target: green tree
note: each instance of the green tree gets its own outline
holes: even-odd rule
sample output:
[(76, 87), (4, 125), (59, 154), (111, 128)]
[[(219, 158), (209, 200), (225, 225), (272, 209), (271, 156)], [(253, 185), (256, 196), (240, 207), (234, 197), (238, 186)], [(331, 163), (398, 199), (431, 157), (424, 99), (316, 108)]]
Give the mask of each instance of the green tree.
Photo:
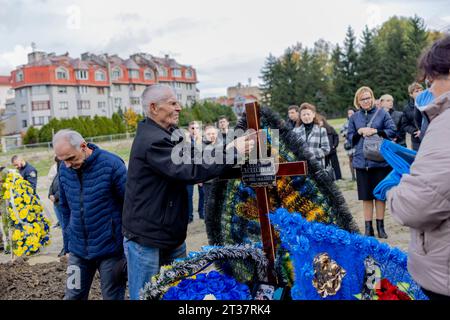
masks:
[(362, 37), (360, 43), (360, 50), (358, 59), (358, 63), (356, 68), (357, 80), (357, 87), (366, 86), (370, 86), (373, 90), (376, 86), (377, 73), (380, 67), (378, 50), (374, 42), (374, 31), (370, 30), (366, 25), (363, 31)]
[(39, 141), (39, 129), (36, 128), (32, 126), (30, 126), (27, 131), (24, 137), (23, 138), (23, 143), (26, 144), (31, 144), (38, 143)]
[(391, 94), (394, 98), (397, 104), (405, 103), (408, 97), (407, 86), (414, 80), (414, 76), (411, 72), (410, 59), (408, 59), (407, 34), (407, 30), (410, 26), (408, 20), (404, 18), (393, 17), (382, 25), (375, 40), (378, 42), (380, 61), (379, 71), (376, 77), (376, 85), (374, 89), (375, 95), (378, 97), (383, 94)]
[(118, 113), (114, 113), (112, 116), (112, 120), (114, 124), (116, 134), (117, 133), (124, 133), (126, 132), (126, 128), (122, 118), (121, 117)]
[(261, 87), (262, 95), (262, 102), (270, 106), (272, 102), (271, 99), (274, 88), (275, 82), (277, 79), (276, 69), (275, 67), (278, 63), (278, 59), (271, 54), (270, 53), (268, 58), (266, 58), (265, 64), (262, 69), (260, 78), (263, 82)]

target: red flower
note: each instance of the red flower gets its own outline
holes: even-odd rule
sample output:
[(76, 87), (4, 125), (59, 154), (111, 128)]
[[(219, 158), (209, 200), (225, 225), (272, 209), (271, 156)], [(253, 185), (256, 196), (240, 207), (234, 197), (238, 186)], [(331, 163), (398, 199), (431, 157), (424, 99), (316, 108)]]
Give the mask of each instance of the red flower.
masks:
[(411, 300), (411, 298), (404, 292), (400, 290), (399, 290), (397, 286), (391, 284), (388, 279), (382, 279), (380, 283), (380, 288), (377, 288), (376, 291), (379, 300)]

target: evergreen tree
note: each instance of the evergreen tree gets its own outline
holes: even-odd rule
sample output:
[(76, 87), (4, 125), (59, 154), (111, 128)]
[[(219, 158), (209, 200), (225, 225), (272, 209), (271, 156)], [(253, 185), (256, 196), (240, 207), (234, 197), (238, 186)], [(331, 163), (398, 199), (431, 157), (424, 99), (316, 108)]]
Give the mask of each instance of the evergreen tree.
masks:
[(374, 34), (366, 25), (362, 35), (361, 42), (360, 41), (361, 47), (358, 59), (357, 69), (357, 87), (366, 86), (370, 86), (373, 90), (376, 85), (375, 79), (377, 78), (377, 73), (380, 67), (379, 62), (379, 54), (376, 46), (373, 40)]
[(343, 61), (343, 53), (338, 43), (332, 52), (331, 59), (332, 68), (331, 69), (331, 82), (332, 92), (329, 100), (331, 105), (334, 110), (338, 110), (342, 111), (348, 108), (349, 106), (347, 99), (345, 95), (345, 75)]
[(380, 57), (380, 62), (379, 71), (376, 78), (376, 86), (374, 90), (376, 98), (383, 94), (389, 94), (393, 96), (396, 105), (405, 103), (408, 98), (407, 86), (414, 80), (414, 76), (411, 72), (411, 67), (408, 60), (407, 36), (408, 20), (393, 17), (384, 24), (380, 30), (377, 39), (379, 47)]
[(409, 74), (414, 75), (417, 73), (417, 66), (418, 60), (423, 50), (428, 44), (428, 33), (423, 19), (416, 15), (409, 19), (409, 25), (410, 27), (407, 31), (407, 41), (406, 45), (407, 51), (407, 58), (406, 56), (407, 65), (410, 67)]
[(260, 79), (263, 81), (263, 85), (261, 86), (262, 96), (262, 102), (266, 104), (271, 105), (271, 98), (274, 87), (274, 84), (276, 80), (277, 75), (275, 73), (275, 67), (278, 61), (271, 53), (266, 60), (264, 65), (261, 71), (261, 75)]
[(347, 106), (352, 105), (353, 101), (354, 95), (357, 89), (357, 65), (358, 55), (356, 45), (356, 38), (353, 30), (350, 25), (347, 30), (346, 37), (344, 43), (344, 49), (342, 63), (342, 82), (343, 80), (341, 91), (339, 94), (344, 105)]

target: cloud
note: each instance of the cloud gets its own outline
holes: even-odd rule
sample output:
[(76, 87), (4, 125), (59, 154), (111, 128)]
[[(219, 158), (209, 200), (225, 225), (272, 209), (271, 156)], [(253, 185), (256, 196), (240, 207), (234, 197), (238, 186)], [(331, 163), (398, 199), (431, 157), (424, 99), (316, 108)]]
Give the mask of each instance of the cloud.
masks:
[(11, 71), (18, 66), (27, 62), (27, 54), (32, 51), (30, 46), (26, 47), (21, 45), (15, 45), (12, 51), (0, 53), (0, 74), (5, 75), (9, 75)]

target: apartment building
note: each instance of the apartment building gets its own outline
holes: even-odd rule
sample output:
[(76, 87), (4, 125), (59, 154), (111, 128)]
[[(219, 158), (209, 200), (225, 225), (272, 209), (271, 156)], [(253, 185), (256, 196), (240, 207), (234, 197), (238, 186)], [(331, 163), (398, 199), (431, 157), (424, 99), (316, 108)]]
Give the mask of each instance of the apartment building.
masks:
[(144, 53), (137, 53), (132, 55), (127, 59), (123, 59), (117, 55), (110, 55), (106, 54), (98, 55), (87, 53), (82, 54), (80, 58), (71, 58), (68, 53), (61, 55), (36, 51), (28, 54), (28, 63), (19, 67), (11, 72), (12, 87), (15, 91), (15, 106), (17, 113), (18, 128), (23, 132), (30, 126), (40, 127), (48, 122), (53, 118), (68, 118), (80, 116), (92, 117), (96, 115), (111, 117), (114, 112), (131, 108), (136, 112), (142, 114), (141, 95), (146, 87), (158, 83), (164, 83), (173, 87), (182, 105), (189, 108), (200, 96), (196, 86), (197, 78), (195, 69), (190, 66), (182, 65), (167, 56), (160, 58)]

